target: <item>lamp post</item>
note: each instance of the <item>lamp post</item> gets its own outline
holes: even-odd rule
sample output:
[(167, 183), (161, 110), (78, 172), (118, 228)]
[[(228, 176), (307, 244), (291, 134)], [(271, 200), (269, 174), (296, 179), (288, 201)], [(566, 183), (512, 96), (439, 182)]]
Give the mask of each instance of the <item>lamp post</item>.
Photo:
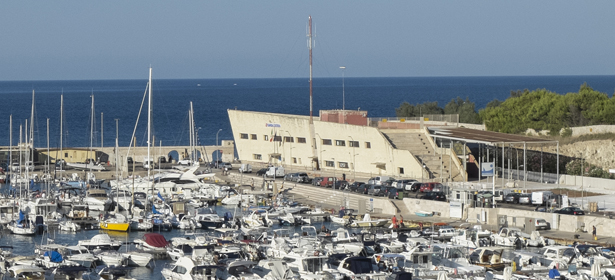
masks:
[[(290, 173), (292, 173), (292, 166), (293, 162), (292, 153), (292, 148), (293, 150), (292, 143), (294, 141), (290, 141), (289, 140), (290, 145), (289, 143), (290, 159)], [(293, 139), (293, 138), (289, 131), (285, 131), (290, 137), (291, 140)]]
[(347, 136), (352, 140), (351, 144), (353, 149), (353, 180), (356, 180), (356, 168), (355, 164), (356, 164), (355, 143), (353, 142), (355, 142), (352, 136)]
[(343, 94), (343, 110), (345, 110), (345, 77), (344, 73), (346, 68), (345, 66), (340, 66), (342, 67), (338, 67), (342, 70), (342, 78)]
[[(216, 167), (218, 167), (219, 155), (220, 151), (221, 150), (217, 149), (216, 158)], [(216, 146), (218, 146), (218, 135), (220, 131), (222, 131), (222, 129), (219, 129), (217, 133), (216, 134)]]
[(320, 141), (320, 145), (316, 146), (319, 147), (320, 147), (320, 155), (318, 159), (320, 161), (319, 168), (321, 171), (322, 169), (322, 151), (323, 153), (322, 146), (322, 140), (321, 136), (317, 133), (314, 134), (317, 135), (319, 137)]
[(335, 158), (332, 158), (333, 164), (333, 171), (334, 183), (334, 185), (336, 180), (337, 182), (337, 179), (335, 175)]

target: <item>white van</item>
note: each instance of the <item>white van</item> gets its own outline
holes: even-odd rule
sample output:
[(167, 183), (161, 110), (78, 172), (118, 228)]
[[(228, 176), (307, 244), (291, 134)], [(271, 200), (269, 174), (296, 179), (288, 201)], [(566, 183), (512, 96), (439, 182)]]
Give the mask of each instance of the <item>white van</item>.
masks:
[(285, 173), (284, 171), (284, 167), (280, 166), (278, 167), (269, 167), (265, 174), (268, 177), (284, 177)]
[(379, 185), (381, 185), (388, 180), (392, 178), (389, 176), (375, 176), (377, 177), (370, 178), (368, 182), (368, 184)]
[(249, 164), (241, 164), (241, 166), (238, 171), (241, 173), (251, 173), (252, 171), (252, 166)]
[(542, 205), (544, 204), (550, 199), (555, 196), (554, 195), (553, 192), (549, 191), (540, 191), (536, 192), (532, 192), (531, 196), (531, 200), (533, 205)]

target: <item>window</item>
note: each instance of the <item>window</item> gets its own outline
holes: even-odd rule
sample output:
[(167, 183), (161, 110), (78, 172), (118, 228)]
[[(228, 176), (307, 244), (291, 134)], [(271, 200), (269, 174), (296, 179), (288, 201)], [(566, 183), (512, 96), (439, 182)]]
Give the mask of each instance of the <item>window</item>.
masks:
[(68, 158), (69, 157), (68, 153), (65, 153), (65, 156), (63, 157)]
[(242, 133), (240, 135), (241, 140), (242, 139), (248, 139), (248, 134)]
[(358, 148), (359, 146), (359, 142), (357, 141), (349, 141), (349, 147), (353, 147)]
[(322, 145), (332, 145), (332, 143), (331, 139), (322, 139)]
[(297, 162), (297, 158), (295, 157), (292, 158), (292, 163), (296, 164)]
[(251, 140), (257, 140), (257, 135), (255, 134), (251, 134)]
[(282, 136), (274, 136), (274, 137), (273, 141), (280, 142), (282, 141)]
[(298, 143), (306, 143), (306, 138), (300, 137), (298, 137), (297, 140)]
[(253, 154), (253, 158), (256, 160), (262, 160), (262, 155), (260, 154)]
[(339, 162), (338, 164), (339, 168), (348, 168), (348, 163), (346, 162)]
[(269, 141), (269, 136), (268, 135), (264, 135), (263, 137), (264, 141)]
[(326, 166), (329, 167), (335, 167), (334, 161), (325, 161)]
[(345, 146), (345, 140), (336, 140), (336, 146)]
[(294, 138), (293, 137), (285, 136), (284, 138), (284, 142), (292, 142), (290, 143), (294, 142)]
[(399, 167), (399, 174), (404, 174), (404, 168), (403, 167)]
[(371, 147), (371, 143), (369, 142), (365, 142), (365, 147), (368, 149), (372, 148)]

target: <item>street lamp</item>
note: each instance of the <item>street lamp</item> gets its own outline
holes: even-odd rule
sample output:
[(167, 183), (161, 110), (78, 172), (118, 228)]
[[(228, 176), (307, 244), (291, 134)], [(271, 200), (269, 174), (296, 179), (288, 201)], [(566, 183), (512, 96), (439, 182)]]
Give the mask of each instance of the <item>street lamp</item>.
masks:
[(320, 147), (320, 154), (319, 158), (318, 158), (320, 162), (319, 166), (319, 170), (322, 170), (322, 162), (323, 164), (322, 155), (322, 151), (323, 153), (322, 146), (322, 137), (317, 133), (315, 133), (319, 138), (321, 140), (319, 145), (316, 146), (319, 147)]
[(356, 161), (355, 146), (356, 146), (354, 142), (355, 142), (352, 136), (347, 136), (353, 141), (351, 142), (350, 142), (352, 146), (353, 150), (353, 180), (356, 180), (356, 165), (355, 167)]
[(343, 80), (342, 78), (343, 84), (342, 82), (343, 90), (343, 110), (345, 110), (345, 80), (344, 82), (345, 78), (345, 77), (344, 73), (346, 68), (345, 66), (342, 66), (338, 68), (342, 69), (342, 76)]
[(336, 181), (335, 170), (335, 158), (332, 158), (333, 164), (333, 173), (334, 181)]
[[(220, 151), (218, 148), (216, 155), (216, 167), (218, 167), (219, 155)], [(219, 129), (217, 133), (216, 134), (216, 146), (218, 146), (218, 135), (220, 131), (222, 131), (222, 129)]]
[[(290, 159), (290, 168), (289, 172), (292, 173), (292, 163), (293, 165), (292, 151), (293, 147), (292, 146), (292, 141), (289, 141), (290, 145), (289, 143)], [(289, 132), (290, 131), (285, 131), (290, 137), (290, 139), (294, 138), (292, 136)]]

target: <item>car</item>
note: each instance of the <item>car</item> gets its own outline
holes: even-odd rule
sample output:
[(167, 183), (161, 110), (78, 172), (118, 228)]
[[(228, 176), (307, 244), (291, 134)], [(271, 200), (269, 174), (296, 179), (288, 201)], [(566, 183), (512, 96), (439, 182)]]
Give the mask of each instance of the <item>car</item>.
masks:
[(335, 183), (333, 187), (335, 189), (343, 190), (347, 188), (349, 185), (347, 181), (343, 180), (337, 180), (339, 181), (335, 181)]
[(332, 188), (336, 179), (335, 177), (323, 177), (323, 180), (321, 181), (319, 186), (323, 187)]
[(399, 179), (391, 185), (399, 189), (403, 189), (410, 190), (405, 187), (411, 185), (416, 182), (417, 182), (417, 180), (409, 179)]
[(412, 192), (417, 192), (419, 191), (421, 186), (422, 186), (422, 183), (418, 182), (414, 182), (409, 185), (406, 185), (405, 189)]
[[(389, 194), (387, 195), (389, 199), (399, 199), (401, 193), (406, 192), (402, 189), (398, 189), (396, 188), (387, 193)], [(405, 195), (404, 196), (405, 198)]]
[(312, 180), (312, 185), (316, 186), (320, 186), (321, 181), (322, 183), (323, 177), (314, 177)]
[(257, 176), (264, 176), (268, 170), (268, 168), (261, 168), (263, 169), (259, 169), (256, 173)]
[(504, 201), (506, 203), (519, 203), (519, 198), (521, 194), (519, 193), (509, 193), (509, 194), (505, 196)]
[(428, 183), (422, 183), (420, 188), (419, 191), (420, 192), (430, 192), (434, 190), (434, 188), (439, 188), (440, 190), (443, 188), (442, 184), (435, 182), (430, 182)]
[(427, 192), (426, 194), (419, 198), (429, 200), (442, 201), (446, 201), (446, 195), (442, 192)]
[(554, 211), (554, 213), (569, 215), (584, 215), (584, 211), (581, 209), (577, 207), (567, 207)]
[(521, 194), (518, 199), (518, 203), (521, 204), (530, 204), (531, 202), (531, 195), (529, 194)]
[[(224, 163), (223, 162), (222, 160), (214, 160), (210, 163), (210, 167), (213, 168), (217, 168), (222, 167), (220, 166)], [(179, 159), (178, 164), (183, 164), (181, 163), (185, 161), (186, 160), (180, 160)], [(187, 162), (184, 164), (189, 164), (189, 162)]]
[(364, 194), (368, 194), (369, 190), (372, 186), (372, 184), (367, 184), (367, 183), (362, 185), (357, 189), (357, 193)]
[(382, 192), (383, 196), (385, 197), (389, 197), (391, 193), (397, 193), (398, 189), (396, 187), (388, 186), (390, 187), (385, 187), (383, 191)]
[(158, 163), (167, 163), (167, 161), (166, 157), (162, 156), (161, 156), (159, 157), (158, 158)]
[(365, 184), (366, 183), (360, 182), (353, 182), (353, 183), (349, 185), (349, 190), (352, 192), (357, 192), (360, 187), (361, 186)]
[(241, 173), (251, 173), (252, 171), (252, 166), (249, 164), (241, 164), (240, 168), (237, 170)]
[(283, 178), (284, 181), (295, 181), (298, 174), (299, 173), (287, 173), (289, 174), (285, 174)]
[(388, 179), (381, 184), (384, 186), (393, 186), (393, 184), (397, 181), (393, 178), (390, 178)]
[(367, 194), (369, 195), (378, 196), (382, 196), (386, 187), (385, 187), (381, 185), (371, 185), (369, 189)]
[(225, 162), (221, 164), (220, 167), (221, 168), (223, 169), (226, 168), (229, 170), (230, 170), (234, 169), (232, 168), (232, 164), (228, 162)]
[(296, 176), (295, 182), (300, 183), (309, 183), (310, 181), (309, 175), (307, 173), (303, 172), (298, 172)]
[(548, 223), (547, 223), (545, 219), (535, 219), (535, 227), (537, 230), (544, 229), (549, 229), (550, 227)]

